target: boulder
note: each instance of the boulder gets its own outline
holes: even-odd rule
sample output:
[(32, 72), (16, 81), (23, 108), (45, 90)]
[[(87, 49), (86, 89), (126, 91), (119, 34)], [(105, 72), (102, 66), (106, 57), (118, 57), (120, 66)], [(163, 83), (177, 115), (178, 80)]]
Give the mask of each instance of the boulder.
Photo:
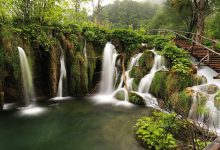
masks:
[(130, 102), (137, 105), (145, 105), (145, 100), (139, 95), (135, 93), (131, 92), (129, 94), (129, 102)]

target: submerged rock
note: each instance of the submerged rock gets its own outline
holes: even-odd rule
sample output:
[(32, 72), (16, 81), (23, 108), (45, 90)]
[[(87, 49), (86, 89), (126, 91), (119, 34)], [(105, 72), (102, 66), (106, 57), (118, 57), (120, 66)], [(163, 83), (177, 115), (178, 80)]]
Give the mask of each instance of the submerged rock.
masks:
[(125, 100), (125, 95), (124, 91), (120, 91), (116, 93), (114, 97), (117, 99), (122, 101)]
[(130, 102), (137, 105), (145, 105), (145, 102), (143, 98), (139, 95), (135, 93), (131, 92), (129, 94), (129, 102)]

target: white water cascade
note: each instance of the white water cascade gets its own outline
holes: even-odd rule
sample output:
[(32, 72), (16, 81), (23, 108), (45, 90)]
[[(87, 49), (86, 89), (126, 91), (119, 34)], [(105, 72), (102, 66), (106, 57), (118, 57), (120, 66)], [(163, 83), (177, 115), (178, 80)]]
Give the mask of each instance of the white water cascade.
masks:
[(220, 135), (220, 111), (215, 105), (215, 97), (217, 93), (215, 92), (210, 91), (210, 87), (214, 86), (218, 86), (216, 87), (220, 88), (220, 80), (218, 79), (214, 79), (212, 78), (218, 74), (213, 70), (210, 68), (206, 66), (201, 66), (203, 67), (199, 67), (198, 71), (198, 75), (201, 75), (207, 78), (207, 83), (204, 83), (204, 84), (192, 87), (193, 92), (192, 99), (193, 100), (190, 111), (189, 110), (189, 115), (188, 117), (194, 120), (198, 121), (199, 125), (200, 125), (213, 131), (216, 131), (217, 134)]
[[(125, 71), (127, 86), (128, 84), (128, 90), (131, 91), (132, 91), (132, 84), (134, 79), (132, 78), (130, 78), (129, 74), (131, 70), (132, 70), (134, 66), (138, 66), (138, 62), (143, 53), (141, 53), (134, 55), (131, 59), (131, 61), (126, 72)], [(123, 77), (121, 76), (120, 82), (118, 88), (116, 89), (120, 89), (124, 87), (122, 87), (123, 83)]]
[(143, 78), (141, 80), (138, 87), (138, 92), (143, 93), (149, 93), (149, 91), (151, 84), (152, 81), (156, 72), (160, 70), (165, 68), (165, 64), (164, 57), (160, 55), (158, 55), (153, 49), (152, 52), (153, 52), (155, 56), (154, 57), (154, 63), (152, 68), (149, 74), (148, 74)]
[(27, 57), (24, 51), (21, 47), (18, 47), (19, 54), (20, 60), (21, 71), (22, 75), (23, 91), (25, 101), (23, 102), (25, 102), (25, 106), (26, 106), (30, 105), (32, 101), (33, 101), (35, 97), (34, 90), (33, 82), (30, 68), (27, 58)]
[(114, 78), (116, 73), (116, 69), (115, 65), (116, 59), (118, 55), (114, 46), (109, 41), (105, 46), (103, 56), (102, 73), (101, 78), (101, 82), (100, 91), (99, 93), (103, 95), (108, 95), (112, 94), (114, 90), (113, 87)]
[(64, 95), (64, 88), (65, 90), (63, 82), (64, 83), (66, 80), (66, 71), (65, 62), (65, 58), (63, 50), (61, 51), (60, 62), (60, 66), (61, 64), (60, 69), (60, 75), (57, 94), (58, 99), (60, 97), (61, 99)]
[[(134, 79), (132, 77), (131, 79), (129, 75), (130, 71), (134, 68), (133, 67), (138, 65), (138, 62), (143, 53), (140, 53), (136, 55), (131, 58), (131, 61), (128, 67), (128, 69), (125, 73), (126, 77), (126, 80), (129, 92), (130, 91), (132, 91), (132, 84)], [(125, 101), (129, 101), (127, 89), (126, 91), (125, 87), (123, 87), (123, 76), (121, 76), (120, 82), (118, 87), (112, 95), (113, 98), (117, 93), (122, 91), (123, 92), (124, 92), (125, 97)]]

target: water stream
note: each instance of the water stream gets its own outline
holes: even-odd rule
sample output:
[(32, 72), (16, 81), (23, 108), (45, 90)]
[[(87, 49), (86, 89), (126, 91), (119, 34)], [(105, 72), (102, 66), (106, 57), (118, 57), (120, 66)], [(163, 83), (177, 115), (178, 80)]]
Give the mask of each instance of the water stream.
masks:
[(24, 102), (25, 106), (27, 106), (31, 104), (31, 103), (35, 98), (33, 82), (32, 76), (29, 64), (27, 58), (27, 57), (24, 51), (21, 47), (18, 47), (20, 62), (21, 72), (22, 76), (23, 92), (24, 98)]
[[(189, 118), (190, 118), (197, 121), (200, 125), (210, 129), (210, 130), (215, 131), (216, 131), (219, 136), (220, 134), (220, 112), (214, 104), (214, 98), (217, 93), (215, 92), (210, 92), (210, 88), (214, 86), (218, 86), (216, 87), (220, 88), (220, 80), (218, 79), (214, 79), (213, 77), (217, 75), (217, 71), (216, 73), (214, 70), (207, 66), (202, 66), (198, 68), (198, 75), (200, 75), (206, 77), (207, 81), (207, 83), (204, 82), (202, 85), (192, 87), (192, 88), (194, 92), (192, 98), (193, 102), (192, 103), (191, 108), (189, 112)], [(192, 62), (195, 63), (196, 63), (194, 58), (192, 58)], [(201, 107), (201, 103), (204, 103), (204, 106)]]
[(57, 96), (58, 98), (62, 98), (64, 95), (64, 89), (66, 89), (65, 86), (67, 86), (63, 83), (66, 83), (66, 71), (65, 62), (65, 58), (63, 50), (61, 50), (60, 63), (60, 75), (58, 87)]
[(152, 81), (156, 72), (164, 68), (165, 68), (165, 62), (163, 56), (162, 56), (158, 54), (153, 50), (151, 51), (153, 52), (155, 56), (154, 57), (154, 63), (152, 68), (149, 74), (148, 74), (143, 78), (141, 80), (138, 87), (138, 92), (143, 93), (149, 93), (149, 91), (151, 84)]
[(110, 95), (112, 94), (114, 90), (114, 85), (113, 87), (114, 82), (114, 78), (116, 74), (116, 68), (115, 66), (116, 58), (118, 55), (115, 49), (114, 45), (112, 45), (109, 41), (104, 48), (103, 59), (102, 69), (101, 82), (100, 90), (99, 94), (106, 95)]

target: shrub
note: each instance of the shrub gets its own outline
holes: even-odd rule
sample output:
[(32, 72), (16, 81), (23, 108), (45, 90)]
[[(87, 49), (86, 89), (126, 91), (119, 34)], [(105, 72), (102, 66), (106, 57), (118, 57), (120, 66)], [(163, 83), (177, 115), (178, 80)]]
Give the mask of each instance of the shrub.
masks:
[(176, 119), (176, 114), (167, 114), (159, 112), (154, 112), (152, 117), (144, 117), (138, 120), (135, 126), (136, 130), (137, 139), (146, 147), (146, 149), (166, 150), (168, 150), (176, 148), (177, 144), (177, 142), (172, 133), (172, 132), (176, 132), (178, 129), (178, 125)]
[(125, 46), (125, 52), (127, 52), (137, 49), (143, 41), (143, 36), (140, 34), (134, 31), (127, 29), (116, 29), (112, 31), (111, 35), (111, 39), (113, 40), (117, 40), (123, 42)]
[(94, 43), (95, 45), (104, 46), (106, 43), (107, 42), (110, 40), (110, 34), (107, 30), (101, 29), (97, 27), (93, 26), (88, 26), (83, 28), (83, 33), (87, 41), (90, 42)]
[(154, 44), (153, 44), (155, 48), (155, 49), (159, 50), (163, 50), (166, 43), (170, 41), (170, 39), (160, 36), (157, 37), (153, 40)]

